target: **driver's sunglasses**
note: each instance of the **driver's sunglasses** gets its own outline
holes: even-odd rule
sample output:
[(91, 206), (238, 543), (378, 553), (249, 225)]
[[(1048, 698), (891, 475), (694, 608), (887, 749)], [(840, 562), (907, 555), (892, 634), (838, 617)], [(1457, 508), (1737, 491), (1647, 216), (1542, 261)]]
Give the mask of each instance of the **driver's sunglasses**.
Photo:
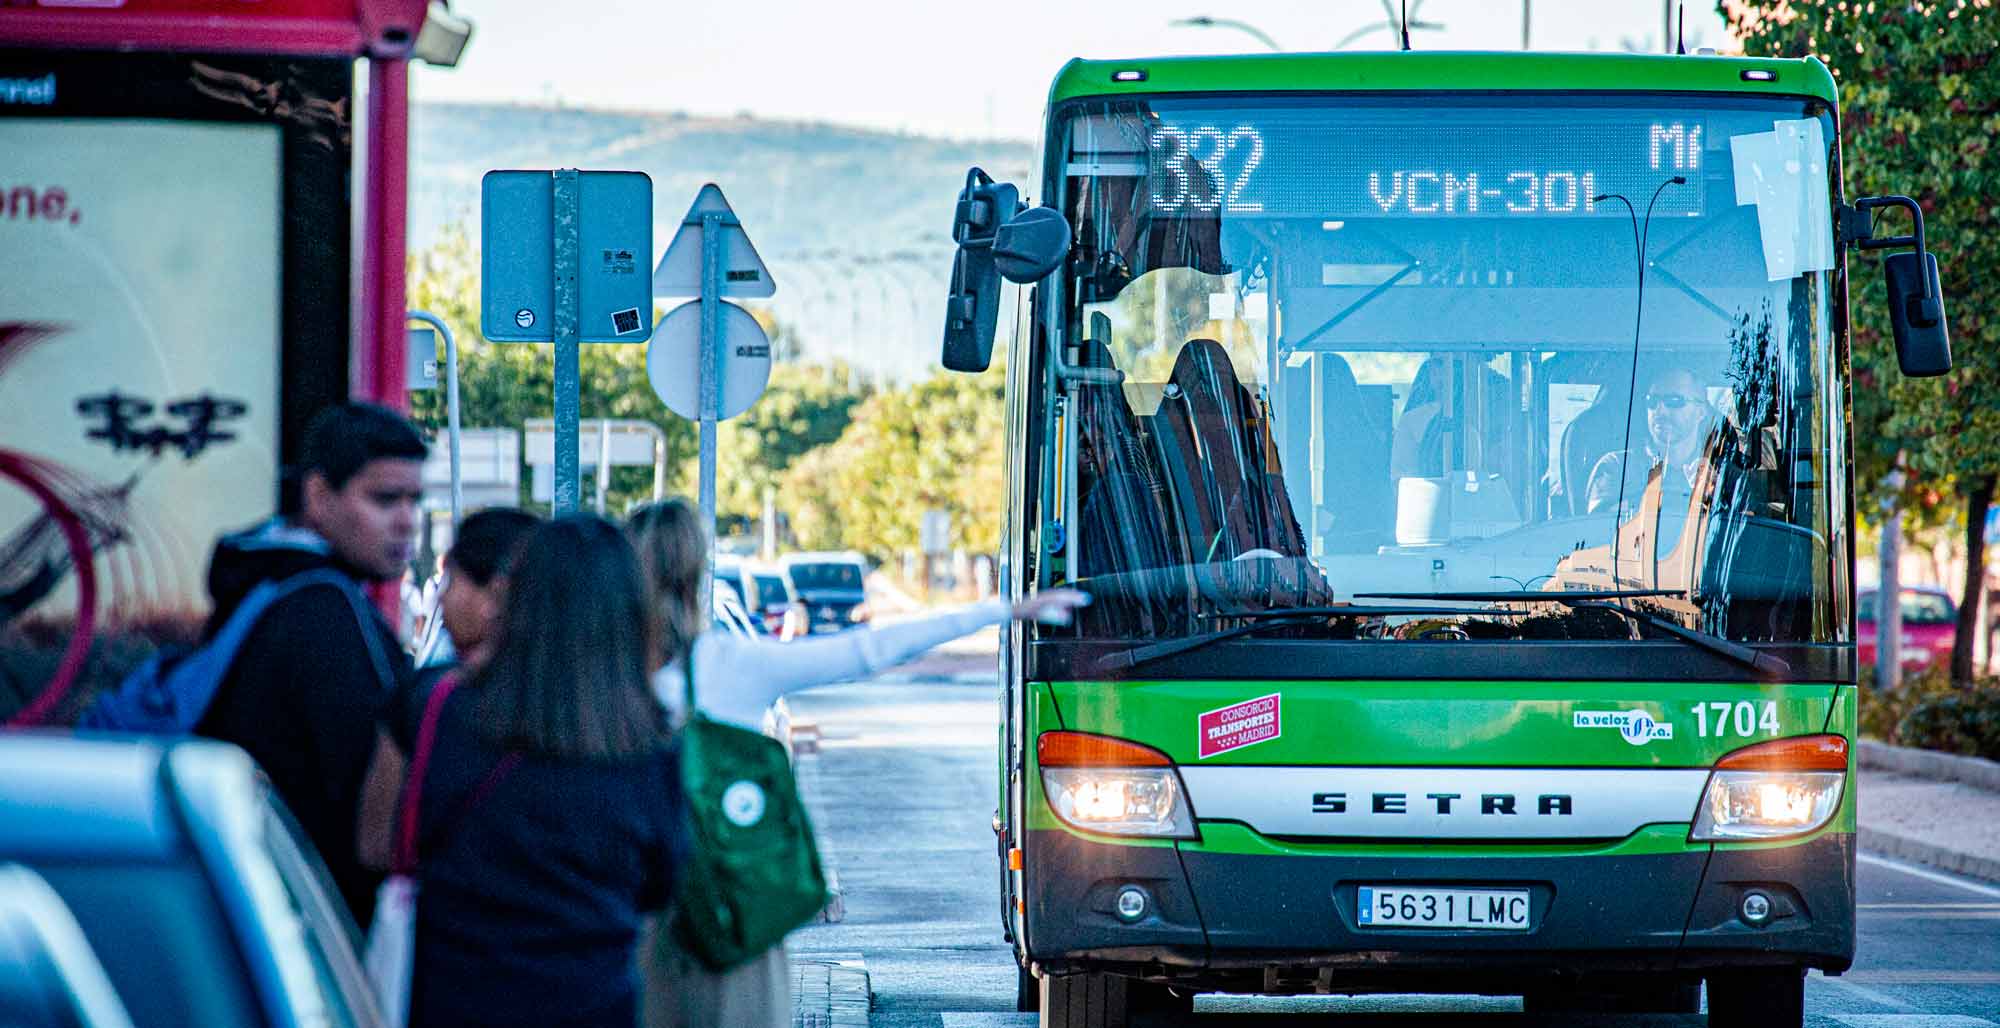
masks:
[(1661, 407), (1671, 411), (1679, 411), (1685, 408), (1693, 402), (1690, 398), (1677, 394), (1647, 394), (1645, 398), (1646, 409), (1650, 410)]

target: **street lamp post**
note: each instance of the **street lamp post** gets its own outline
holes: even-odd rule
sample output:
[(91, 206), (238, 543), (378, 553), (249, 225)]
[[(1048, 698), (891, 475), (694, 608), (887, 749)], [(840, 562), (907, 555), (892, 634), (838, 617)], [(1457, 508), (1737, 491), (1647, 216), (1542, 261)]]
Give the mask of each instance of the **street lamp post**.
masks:
[(1232, 28), (1253, 36), (1271, 50), (1280, 52), (1284, 49), (1275, 39), (1253, 25), (1237, 19), (1213, 17), (1202, 15), (1173, 20), (1170, 24), (1175, 27)]
[[(1387, 17), (1385, 21), (1366, 25), (1351, 32), (1337, 43), (1332, 49), (1343, 49), (1351, 43), (1377, 30), (1387, 29), (1396, 37), (1399, 45), (1407, 42), (1407, 33), (1412, 30), (1442, 30), (1445, 26), (1441, 23), (1422, 20), (1414, 17), (1414, 10), (1400, 14), (1390, 5), (1389, 0), (1382, 0)], [(1413, 6), (1419, 10), (1422, 5), (1422, 0), (1418, 0)]]

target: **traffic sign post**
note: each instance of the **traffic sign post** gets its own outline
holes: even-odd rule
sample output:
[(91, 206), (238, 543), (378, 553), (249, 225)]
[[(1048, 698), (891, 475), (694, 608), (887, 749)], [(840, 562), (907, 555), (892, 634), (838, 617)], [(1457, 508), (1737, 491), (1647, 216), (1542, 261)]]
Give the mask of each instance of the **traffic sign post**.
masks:
[(407, 320), (423, 322), (430, 328), (409, 330), (413, 345), (412, 368), (417, 367), (416, 352), (419, 336), (423, 337), (422, 347), (427, 348), (428, 377), (434, 386), (436, 376), (435, 339), (440, 335), (445, 343), (447, 390), (447, 424), (450, 467), (450, 515), (454, 534), (462, 517), (463, 499), (463, 480), (461, 464), (462, 435), (460, 421), (458, 355), (454, 337), (448, 325), (438, 316), (427, 311), (411, 310), (405, 313)]
[[(776, 285), (719, 187), (711, 183), (702, 187), (654, 272), (653, 291), (656, 296), (698, 295), (698, 299), (669, 313), (648, 352), (649, 377), (664, 403), (699, 424), (699, 502), (701, 514), (712, 541), (715, 527), (716, 423), (746, 410), (762, 392), (769, 373), (769, 341), (761, 326), (742, 309), (726, 302), (725, 297), (765, 298), (774, 295)], [(688, 403), (685, 372), (691, 364), (696, 372), (694, 403)], [(699, 333), (686, 331), (688, 311), (699, 311)], [(694, 343), (694, 360), (688, 360), (687, 344)]]
[(587, 342), (645, 342), (652, 334), (652, 301), (639, 263), (651, 252), (652, 202), (650, 177), (637, 172), (558, 171), (491, 171), (482, 179), (482, 334), (496, 342), (551, 342), (555, 346), (553, 402), (555, 433), (553, 513), (560, 515), (575, 512), (579, 505), (580, 344)]
[(553, 415), (555, 423), (555, 487), (552, 512), (557, 516), (575, 512), (579, 506), (580, 335), (578, 321), (577, 268), (580, 245), (578, 222), (580, 203), (575, 169), (556, 170), (553, 185), (553, 263), (552, 272), (553, 306)]

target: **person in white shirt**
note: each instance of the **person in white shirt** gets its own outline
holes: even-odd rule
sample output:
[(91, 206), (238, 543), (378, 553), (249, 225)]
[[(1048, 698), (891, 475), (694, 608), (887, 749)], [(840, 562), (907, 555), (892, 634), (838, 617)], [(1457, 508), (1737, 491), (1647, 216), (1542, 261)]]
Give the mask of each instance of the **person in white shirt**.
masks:
[[(1016, 604), (999, 598), (906, 622), (784, 642), (703, 631), (712, 619), (700, 599), (710, 545), (697, 510), (683, 499), (673, 499), (640, 507), (627, 522), (651, 586), (657, 649), (652, 690), (676, 721), (680, 721), (685, 670), (691, 652), (697, 703), (707, 716), (757, 731), (768, 707), (787, 693), (826, 684), (863, 679), (949, 641), (1010, 619), (1063, 624), (1090, 598), (1074, 589), (1045, 590)], [(716, 975), (673, 943), (672, 932), (663, 924), (641, 941), (638, 957), (644, 983), (643, 1024), (648, 1028), (693, 1028), (720, 1025), (744, 1028), (783, 1028), (790, 1023), (789, 970), (782, 945), (728, 972)]]

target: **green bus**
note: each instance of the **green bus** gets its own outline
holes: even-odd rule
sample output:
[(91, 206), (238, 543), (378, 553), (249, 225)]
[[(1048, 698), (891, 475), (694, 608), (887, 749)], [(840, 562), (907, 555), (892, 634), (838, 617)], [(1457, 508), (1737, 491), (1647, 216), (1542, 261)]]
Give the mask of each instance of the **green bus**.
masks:
[[(1004, 646), (998, 837), (1004, 929), (1021, 964), (1021, 1004), (1049, 1027), (1116, 1026), (1141, 1010), (1188, 1010), (1197, 992), (1522, 994), (1529, 1010), (1698, 1012), (1703, 990), (1712, 1024), (1800, 1024), (1805, 971), (1841, 974), (1854, 958), (1856, 680), (1847, 253), (1885, 248), (1891, 322), (1906, 375), (1942, 374), (1951, 366), (1943, 308), (1917, 205), (1903, 197), (1842, 198), (1835, 81), (1814, 59), (1401, 52), (1071, 62), (1051, 92), (1037, 206), (974, 168), (959, 199), (943, 361), (955, 371), (988, 368), (1000, 307), (1015, 308), (1008, 377), (1006, 588), (1077, 586), (1095, 598), (1074, 624), (1014, 630)], [(1889, 209), (1907, 212), (1910, 235), (1875, 234)]]

